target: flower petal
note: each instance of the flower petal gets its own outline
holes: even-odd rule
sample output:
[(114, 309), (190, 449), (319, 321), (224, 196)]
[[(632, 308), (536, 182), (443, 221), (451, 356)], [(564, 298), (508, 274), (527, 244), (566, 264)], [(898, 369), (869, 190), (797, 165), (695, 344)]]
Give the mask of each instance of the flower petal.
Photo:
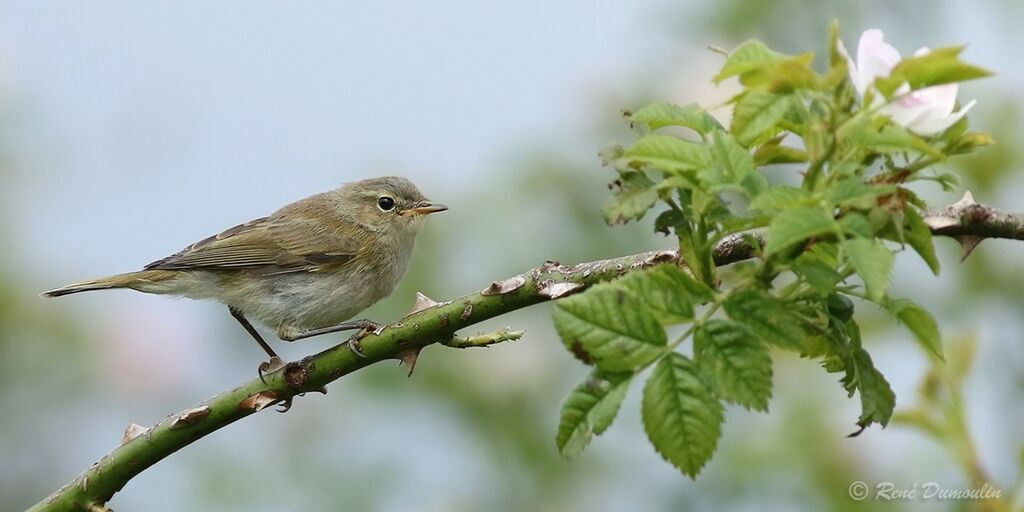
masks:
[(914, 93), (922, 102), (932, 105), (942, 118), (948, 116), (953, 112), (955, 105), (958, 92), (958, 84), (954, 83), (949, 83), (920, 89)]
[(861, 83), (860, 77), (858, 72), (858, 68), (853, 58), (849, 53), (841, 40), (837, 40), (837, 49), (840, 55), (847, 61), (848, 67), (849, 78), (859, 96), (863, 97), (865, 90), (865, 85)]
[(881, 107), (880, 112), (884, 115), (890, 117), (893, 122), (905, 128), (909, 128), (919, 122), (922, 118), (930, 113), (931, 106), (925, 103), (901, 104), (898, 102), (893, 102)]
[(901, 59), (899, 52), (893, 47), (884, 42), (883, 33), (877, 29), (870, 29), (863, 33), (859, 42), (857, 59), (860, 81), (865, 88), (874, 82), (875, 78), (888, 76), (893, 68), (898, 64)]
[(977, 101), (973, 100), (958, 111), (946, 117), (926, 120), (922, 120), (907, 128), (911, 131), (919, 135), (926, 136), (934, 135), (942, 132), (957, 122), (963, 117), (974, 107)]

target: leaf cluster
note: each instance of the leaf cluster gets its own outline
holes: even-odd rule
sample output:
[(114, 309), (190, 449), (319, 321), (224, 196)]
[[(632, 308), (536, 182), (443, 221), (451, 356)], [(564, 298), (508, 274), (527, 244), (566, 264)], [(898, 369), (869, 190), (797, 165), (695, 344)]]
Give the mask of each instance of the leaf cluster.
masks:
[[(602, 212), (609, 225), (637, 221), (656, 209), (655, 230), (675, 237), (682, 261), (637, 271), (558, 302), (553, 313), (555, 327), (568, 350), (595, 370), (564, 403), (556, 443), (566, 456), (578, 455), (595, 435), (609, 428), (630, 385), (644, 369), (653, 368), (643, 388), (642, 413), (644, 426), (654, 449), (686, 475), (694, 477), (712, 456), (721, 433), (724, 402), (766, 412), (772, 395), (772, 350), (819, 360), (824, 370), (840, 374), (839, 383), (862, 403), (858, 427), (889, 423), (896, 396), (863, 345), (854, 303), (872, 303), (906, 325), (928, 354), (941, 359), (941, 342), (933, 315), (906, 298), (892, 298), (889, 285), (896, 252), (909, 245), (936, 275), (940, 271), (930, 231), (921, 218), (926, 206), (909, 185), (928, 180), (950, 189), (957, 177), (934, 170), (945, 159), (991, 142), (987, 135), (968, 132), (966, 118), (933, 138), (916, 135), (881, 114), (874, 101), (857, 97), (833, 25), (827, 65), (818, 71), (812, 54), (784, 55), (753, 39), (730, 52), (714, 81), (737, 79), (743, 90), (729, 101), (732, 109), (727, 128), (701, 106), (654, 103), (625, 114), (636, 135), (631, 144), (606, 148), (601, 157), (618, 175)], [(904, 61), (878, 87), (886, 95), (905, 82), (916, 88), (984, 76), (985, 72), (959, 60), (959, 49), (945, 49)], [(724, 237), (742, 235), (760, 229), (765, 244), (750, 236), (757, 257), (723, 272), (714, 262), (714, 248)], [(775, 183), (766, 178), (765, 169), (779, 166), (788, 179)], [(666, 326), (685, 324), (684, 335), (669, 340)], [(676, 351), (685, 340), (692, 340), (692, 356)]]

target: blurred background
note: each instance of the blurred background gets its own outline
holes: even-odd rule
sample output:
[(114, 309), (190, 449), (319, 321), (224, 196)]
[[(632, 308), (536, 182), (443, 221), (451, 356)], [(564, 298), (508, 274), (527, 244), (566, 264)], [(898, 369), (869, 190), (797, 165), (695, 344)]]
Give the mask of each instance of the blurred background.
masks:
[[(262, 353), (218, 304), (116, 291), (45, 300), (37, 293), (76, 280), (132, 270), (209, 235), (345, 181), (385, 174), (407, 175), (431, 198), (453, 207), (430, 221), (399, 291), (365, 315), (385, 322), (410, 310), (417, 289), (441, 301), (551, 259), (574, 262), (672, 246), (671, 240), (652, 234), (652, 220), (609, 229), (599, 215), (610, 174), (595, 156), (602, 146), (630, 140), (619, 111), (656, 100), (719, 105), (735, 87), (709, 83), (722, 58), (706, 46), (730, 47), (755, 36), (779, 51), (825, 53), (827, 22), (838, 18), (847, 46), (853, 48), (862, 29), (878, 27), (902, 51), (969, 42), (966, 59), (998, 72), (996, 77), (962, 86), (960, 98), (980, 100), (970, 117), (973, 129), (992, 132), (999, 145), (951, 163), (978, 200), (1006, 210), (1024, 211), (1022, 171), (1023, 4), (1011, 0), (967, 2), (760, 0), (595, 2), (530, 0), (487, 6), (480, 2), (93, 2), (0, 0), (0, 351), (0, 510), (20, 510), (43, 498), (116, 446), (129, 422), (146, 425), (251, 378)], [(936, 279), (912, 253), (899, 256), (893, 290), (928, 306), (940, 320), (950, 365), (934, 369), (907, 332), (869, 306), (860, 307), (868, 348), (896, 391), (903, 420), (848, 440), (860, 408), (816, 363), (779, 353), (770, 414), (730, 408), (718, 452), (695, 482), (687, 479), (653, 452), (639, 422), (639, 386), (634, 386), (614, 426), (575, 461), (559, 458), (553, 441), (562, 399), (588, 372), (563, 349), (550, 323), (550, 305), (534, 306), (479, 327), (526, 329), (525, 340), (480, 350), (426, 349), (411, 380), (394, 364), (382, 363), (336, 382), (328, 395), (301, 398), (286, 416), (266, 411), (219, 431), (142, 473), (109, 503), (115, 510), (279, 510), (458, 511), (489, 510), (959, 510), (980, 505), (968, 502), (853, 502), (846, 491), (852, 481), (970, 487), (985, 479), (1008, 495), (1020, 484), (1024, 412), (1024, 244), (988, 240), (961, 266), (955, 242), (938, 240), (944, 273)], [(329, 337), (273, 346), (288, 358), (298, 358), (340, 341)], [(925, 414), (967, 428), (938, 438), (912, 425)], [(920, 192), (937, 206), (959, 198), (925, 186)]]

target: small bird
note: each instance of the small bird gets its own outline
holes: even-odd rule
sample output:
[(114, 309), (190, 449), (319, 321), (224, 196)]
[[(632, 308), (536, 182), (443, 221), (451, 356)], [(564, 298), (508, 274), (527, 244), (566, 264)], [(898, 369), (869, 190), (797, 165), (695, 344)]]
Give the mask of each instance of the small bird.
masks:
[[(404, 273), (425, 216), (448, 208), (428, 201), (409, 180), (399, 177), (381, 177), (343, 184), (339, 188), (296, 201), (267, 216), (231, 228), (189, 246), (179, 252), (146, 265), (143, 270), (86, 281), (45, 292), (44, 296), (55, 297), (92, 290), (126, 288), (148, 293), (182, 296), (194, 299), (214, 299), (222, 303), (271, 358), (270, 366), (281, 361), (247, 319), (252, 319), (275, 330), (280, 339), (290, 341), (343, 330), (376, 330), (380, 326), (368, 320), (346, 321), (391, 293)], [(349, 347), (359, 355), (358, 335), (352, 338)]]

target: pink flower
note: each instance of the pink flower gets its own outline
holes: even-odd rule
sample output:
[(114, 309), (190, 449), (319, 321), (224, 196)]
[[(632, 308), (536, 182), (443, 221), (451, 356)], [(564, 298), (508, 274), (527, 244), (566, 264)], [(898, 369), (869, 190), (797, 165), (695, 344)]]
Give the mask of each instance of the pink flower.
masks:
[[(876, 97), (874, 106), (878, 106), (881, 113), (889, 117), (896, 123), (919, 135), (929, 136), (941, 133), (958, 121), (977, 103), (975, 99), (954, 113), (958, 87), (955, 83), (934, 86), (911, 91), (909, 84), (905, 83), (896, 90), (891, 101), (881, 104), (884, 100), (880, 95)], [(863, 33), (859, 41), (856, 63), (840, 41), (839, 50), (849, 62), (850, 78), (857, 91), (862, 98), (878, 77), (888, 76), (901, 59), (899, 52), (892, 46), (885, 43), (883, 33), (877, 29), (870, 29)], [(920, 56), (928, 53), (928, 48), (922, 48), (914, 54)]]

